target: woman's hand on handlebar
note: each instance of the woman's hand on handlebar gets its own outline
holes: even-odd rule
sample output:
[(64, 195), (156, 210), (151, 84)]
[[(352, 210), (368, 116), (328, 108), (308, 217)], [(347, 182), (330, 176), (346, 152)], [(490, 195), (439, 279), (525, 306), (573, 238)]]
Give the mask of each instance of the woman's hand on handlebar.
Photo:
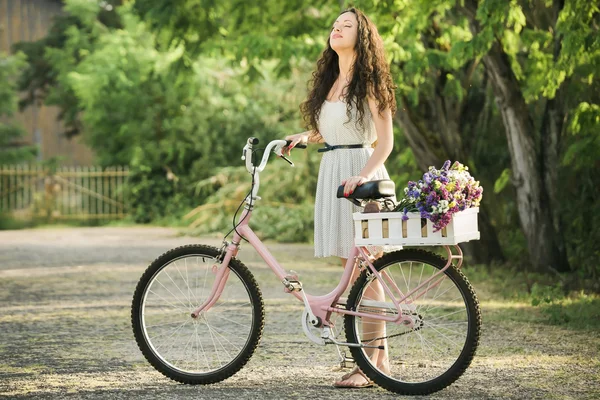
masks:
[(291, 143), (287, 146), (282, 149), (283, 154), (288, 155), (290, 155), (291, 149), (293, 149), (296, 145), (301, 144), (307, 145), (308, 141), (308, 135), (307, 135), (303, 133), (297, 133), (299, 134), (290, 135), (285, 137), (285, 140), (291, 141)]

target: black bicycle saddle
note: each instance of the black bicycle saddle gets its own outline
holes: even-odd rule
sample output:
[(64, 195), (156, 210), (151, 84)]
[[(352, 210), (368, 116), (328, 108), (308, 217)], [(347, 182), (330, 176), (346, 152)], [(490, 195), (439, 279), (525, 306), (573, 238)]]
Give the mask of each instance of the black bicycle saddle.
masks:
[(366, 182), (356, 188), (353, 193), (349, 194), (349, 196), (344, 196), (344, 185), (339, 186), (337, 192), (337, 198), (358, 199), (373, 200), (395, 196), (395, 185), (393, 181), (389, 180), (377, 180)]

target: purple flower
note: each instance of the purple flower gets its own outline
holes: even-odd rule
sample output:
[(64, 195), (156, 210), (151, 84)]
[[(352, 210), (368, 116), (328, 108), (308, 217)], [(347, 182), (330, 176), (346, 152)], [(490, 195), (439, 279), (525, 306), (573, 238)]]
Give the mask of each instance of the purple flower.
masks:
[(425, 183), (430, 184), (432, 182), (433, 178), (431, 174), (431, 173), (428, 172), (423, 175), (423, 179)]
[[(427, 172), (423, 174), (423, 179), (417, 182), (409, 181), (404, 191), (405, 195), (401, 202), (403, 209), (402, 220), (408, 220), (408, 211), (416, 211), (420, 213), (421, 217), (429, 219), (434, 225), (435, 232), (441, 229), (451, 221), (453, 214), (479, 204), (483, 190), (477, 181), (468, 173), (468, 168), (457, 161), (452, 164), (448, 159), (439, 170), (433, 167), (429, 168)], [(444, 205), (446, 212), (441, 212), (439, 206), (442, 200), (447, 201)], [(454, 206), (450, 207), (445, 205), (454, 202)]]

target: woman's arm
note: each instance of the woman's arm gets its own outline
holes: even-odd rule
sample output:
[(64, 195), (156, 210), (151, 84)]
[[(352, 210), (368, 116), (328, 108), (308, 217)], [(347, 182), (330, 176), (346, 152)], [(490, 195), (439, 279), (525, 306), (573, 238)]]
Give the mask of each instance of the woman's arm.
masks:
[(373, 152), (367, 163), (361, 171), (360, 175), (370, 180), (378, 169), (383, 165), (393, 150), (393, 124), (391, 112), (389, 108), (385, 109), (381, 115), (379, 113), (375, 99), (369, 96), (368, 101), (369, 106), (376, 129), (377, 143)]
[(304, 132), (292, 135), (286, 136), (284, 140), (290, 140), (291, 142), (288, 147), (284, 148), (283, 153), (289, 155), (291, 150), (298, 144), (301, 143), (305, 144), (312, 143), (323, 143), (324, 141), (321, 135), (317, 133), (312, 130), (309, 130)]
[(344, 180), (341, 184), (344, 185), (344, 195), (346, 196), (353, 192), (355, 188), (370, 180), (378, 169), (382, 166), (390, 154), (393, 148), (393, 127), (391, 111), (388, 107), (380, 115), (379, 113), (375, 99), (369, 96), (368, 101), (369, 106), (376, 129), (377, 143), (375, 148), (371, 156), (366, 164), (363, 168), (358, 176), (354, 176)]
[(302, 133), (303, 134), (307, 135), (308, 139), (307, 138), (307, 143), (324, 143), (324, 141), (320, 133), (313, 130), (309, 130)]

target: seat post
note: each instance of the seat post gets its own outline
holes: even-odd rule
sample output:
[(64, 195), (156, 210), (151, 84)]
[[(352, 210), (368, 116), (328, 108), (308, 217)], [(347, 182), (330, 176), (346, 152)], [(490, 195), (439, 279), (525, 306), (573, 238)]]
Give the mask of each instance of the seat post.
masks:
[(361, 206), (362, 206), (361, 202), (358, 200), (354, 198), (346, 198), (347, 200), (360, 207)]

